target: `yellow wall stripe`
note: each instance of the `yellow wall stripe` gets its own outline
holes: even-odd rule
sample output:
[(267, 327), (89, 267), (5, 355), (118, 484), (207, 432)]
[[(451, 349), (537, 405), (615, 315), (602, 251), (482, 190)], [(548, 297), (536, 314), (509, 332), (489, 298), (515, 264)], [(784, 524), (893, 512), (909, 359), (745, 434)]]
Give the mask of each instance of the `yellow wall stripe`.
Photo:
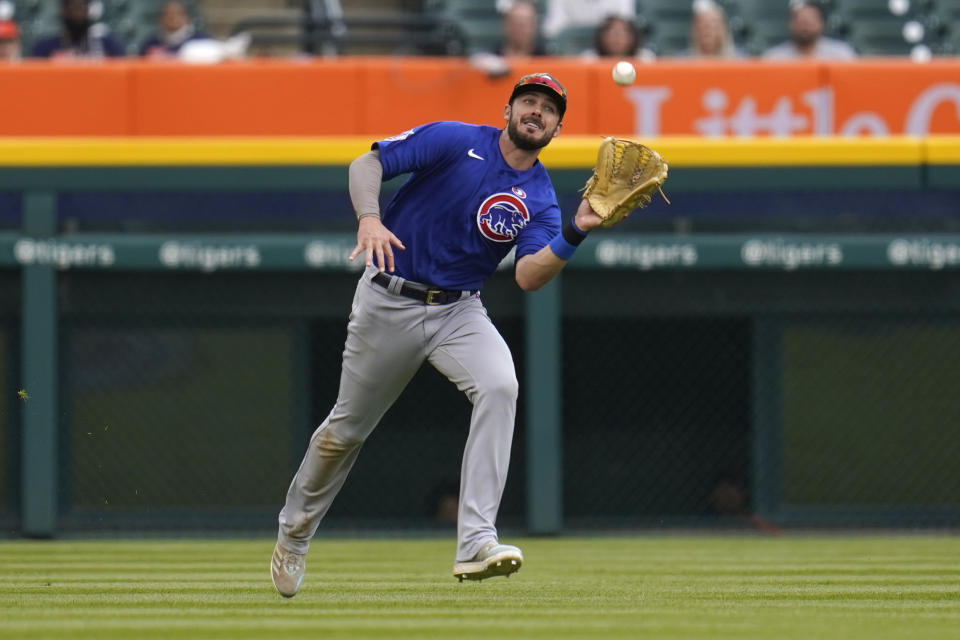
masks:
[(926, 156), (928, 164), (951, 165), (960, 165), (960, 136), (928, 138), (926, 144)]
[[(370, 143), (377, 137), (284, 138), (0, 138), (0, 167), (181, 166), (345, 165), (369, 148)], [(693, 167), (806, 166), (858, 166), (938, 164), (960, 164), (960, 136), (924, 138), (899, 137), (877, 138), (789, 138), (723, 139), (692, 137), (665, 137), (643, 141), (660, 152), (674, 168)], [(549, 168), (590, 168), (594, 163), (600, 136), (560, 136), (543, 151), (542, 159)]]
[(180, 166), (325, 165), (345, 165), (369, 148), (370, 140), (352, 137), (331, 138), (161, 138), (138, 137), (132, 138), (0, 138), (0, 166)]
[[(642, 141), (661, 153), (672, 168), (691, 167), (809, 166), (837, 166), (918, 165), (924, 160), (923, 139), (902, 137), (878, 138), (827, 138), (815, 137), (782, 139), (770, 138), (741, 139), (737, 138), (663, 137)], [(568, 139), (565, 145), (549, 146), (542, 156), (546, 165), (553, 167), (572, 167), (593, 166), (599, 137)], [(960, 137), (953, 143), (960, 150)]]

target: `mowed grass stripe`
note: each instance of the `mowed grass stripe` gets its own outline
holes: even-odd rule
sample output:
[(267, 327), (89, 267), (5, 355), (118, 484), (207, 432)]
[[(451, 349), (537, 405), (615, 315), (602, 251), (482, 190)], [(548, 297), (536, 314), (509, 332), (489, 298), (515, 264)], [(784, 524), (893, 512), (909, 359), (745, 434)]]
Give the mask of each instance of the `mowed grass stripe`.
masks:
[[(353, 609), (325, 610), (321, 609), (284, 611), (278, 616), (278, 610), (268, 609), (237, 615), (237, 611), (215, 609), (194, 614), (180, 615), (171, 610), (162, 616), (151, 610), (102, 617), (95, 613), (80, 620), (68, 618), (44, 618), (36, 620), (10, 620), (3, 623), (5, 631), (15, 626), (23, 629), (58, 628), (74, 625), (107, 624), (116, 625), (135, 624), (139, 627), (164, 625), (174, 621), (178, 623), (203, 622), (222, 620), (234, 627), (244, 627), (249, 622), (272, 621), (294, 624), (310, 623), (325, 626), (361, 626), (391, 624), (442, 624), (451, 620), (460, 622), (473, 621), (480, 622), (491, 617), (483, 611), (465, 611), (461, 609), (382, 612), (360, 611)], [(595, 625), (600, 618), (608, 622), (618, 621), (631, 622), (643, 619), (649, 624), (666, 625), (681, 622), (700, 625), (709, 623), (690, 616), (690, 609), (653, 609), (640, 617), (636, 612), (597, 610), (577, 622), (576, 626)], [(567, 625), (572, 613), (568, 608), (514, 616), (519, 620), (510, 624), (552, 627)], [(781, 620), (792, 618), (805, 621), (810, 611), (763, 608), (754, 612), (758, 616), (776, 617)], [(726, 613), (719, 612), (712, 623), (752, 625), (751, 620), (743, 618), (741, 612), (730, 611)], [(892, 612), (885, 616), (878, 616), (875, 621), (885, 617), (890, 620), (900, 617)], [(583, 611), (576, 611), (576, 615), (582, 616)], [(837, 612), (841, 618), (847, 615)]]
[[(505, 618), (499, 620), (486, 617), (462, 618), (454, 622), (435, 618), (384, 622), (372, 619), (349, 619), (350, 631), (335, 628), (348, 619), (335, 617), (323, 620), (323, 625), (317, 625), (317, 615), (310, 619), (282, 618), (278, 620), (239, 620), (232, 618), (204, 619), (179, 619), (160, 622), (151, 620), (111, 621), (95, 624), (97, 632), (176, 632), (177, 637), (191, 637), (190, 630), (214, 631), (231, 633), (254, 632), (305, 631), (322, 628), (326, 637), (326, 631), (341, 632), (341, 637), (364, 631), (376, 632), (383, 637), (393, 637), (398, 634), (407, 637), (441, 631), (452, 633), (448, 637), (515, 637), (522, 632), (537, 633), (546, 626), (541, 620), (524, 618), (513, 619)], [(652, 632), (680, 633), (682, 637), (691, 637), (685, 634), (696, 633), (698, 637), (711, 637), (710, 633), (724, 633), (732, 636), (750, 631), (750, 623), (732, 621), (722, 624), (684, 619), (665, 622), (630, 618), (630, 633)], [(618, 621), (598, 616), (582, 620), (575, 631), (554, 626), (550, 637), (563, 636), (573, 633), (575, 637), (607, 637), (611, 632), (618, 635), (615, 626)], [(73, 634), (73, 627), (66, 624), (43, 625), (45, 631)], [(37, 629), (17, 628), (15, 624), (9, 631), (18, 631), (27, 637)], [(471, 630), (471, 626), (483, 628), (483, 634)]]
[(299, 635), (332, 638), (598, 638), (758, 638), (941, 639), (960, 638), (960, 540), (945, 536), (764, 538), (748, 536), (529, 539), (521, 542), (528, 562), (514, 578), (459, 584), (449, 574), (453, 542), (446, 540), (317, 540), (308, 559), (307, 583), (299, 596), (289, 601), (276, 595), (266, 573), (273, 542), (244, 540), (31, 542), (15, 541), (0, 544), (0, 638), (266, 638)]
[(849, 616), (815, 620), (758, 613), (746, 621), (741, 619), (719, 620), (713, 618), (702, 621), (685, 617), (651, 619), (636, 615), (624, 620), (596, 614), (584, 616), (573, 625), (568, 618), (544, 622), (540, 620), (508, 615), (404, 620), (349, 619), (315, 616), (310, 619), (273, 618), (248, 621), (233, 618), (118, 621), (99, 623), (74, 622), (50, 627), (31, 628), (14, 624), (5, 628), (4, 633), (17, 638), (32, 639), (62, 637), (86, 638), (282, 638), (294, 633), (326, 638), (628, 638), (652, 637), (673, 640), (696, 638), (781, 638), (787, 640), (817, 638), (954, 638), (947, 632), (928, 633), (924, 628), (916, 629), (911, 621), (858, 623), (856, 631), (844, 632), (838, 625), (851, 626)]
[[(934, 597), (938, 594), (956, 595), (957, 591), (956, 578), (945, 577), (938, 580), (908, 580), (881, 577), (854, 580), (810, 579), (799, 581), (787, 579), (780, 581), (772, 579), (744, 582), (739, 577), (731, 576), (727, 581), (713, 577), (709, 580), (663, 579), (657, 581), (657, 591), (659, 595), (695, 593), (707, 597), (725, 593), (778, 595), (784, 593), (821, 597), (835, 593), (843, 593), (852, 597), (865, 592), (882, 598), (885, 594), (924, 593)], [(189, 597), (199, 594), (218, 593), (232, 596), (265, 590), (262, 582), (228, 583), (206, 580), (197, 582), (153, 581), (147, 587), (140, 583), (91, 582), (73, 583), (51, 583), (49, 587), (11, 580), (0, 592), (10, 596), (30, 594), (32, 602), (39, 602), (46, 598), (63, 601), (70, 597), (76, 600), (114, 598), (127, 600), (159, 593), (164, 593)], [(422, 588), (405, 595), (395, 583), (378, 583), (360, 588), (354, 584), (349, 585), (350, 598), (341, 600), (334, 593), (324, 599), (333, 602), (349, 602), (382, 599), (384, 590), (389, 590), (391, 601), (422, 598)], [(622, 591), (608, 587), (601, 598), (606, 599), (622, 594), (633, 595), (635, 588)], [(312, 592), (321, 596), (322, 590), (313, 588)]]

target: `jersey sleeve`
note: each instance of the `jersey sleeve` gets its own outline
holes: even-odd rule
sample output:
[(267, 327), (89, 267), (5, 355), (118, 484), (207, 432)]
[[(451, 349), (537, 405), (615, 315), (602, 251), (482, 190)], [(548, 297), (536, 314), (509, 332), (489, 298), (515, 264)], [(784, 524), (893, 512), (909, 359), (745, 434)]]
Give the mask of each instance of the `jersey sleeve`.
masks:
[(543, 210), (537, 213), (518, 235), (516, 243), (516, 259), (535, 253), (548, 244), (561, 230), (561, 211), (554, 197), (554, 202)]
[(426, 124), (374, 143), (371, 148), (379, 150), (380, 160), (383, 167), (383, 180), (386, 181), (401, 174), (413, 172), (430, 167), (459, 148), (458, 141), (465, 138), (467, 134), (464, 123), (442, 121)]

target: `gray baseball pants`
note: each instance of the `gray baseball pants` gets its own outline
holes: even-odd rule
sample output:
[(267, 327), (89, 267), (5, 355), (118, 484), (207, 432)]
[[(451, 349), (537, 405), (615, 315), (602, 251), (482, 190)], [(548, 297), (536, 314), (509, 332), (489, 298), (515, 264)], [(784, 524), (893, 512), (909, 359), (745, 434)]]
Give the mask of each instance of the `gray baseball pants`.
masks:
[(462, 391), (473, 405), (470, 427), (462, 459), (457, 534), (456, 561), (469, 561), (487, 541), (497, 540), (495, 522), (507, 476), (515, 417), (518, 384), (510, 350), (488, 317), (479, 295), (465, 295), (458, 301), (444, 305), (429, 306), (398, 294), (402, 278), (391, 279), (390, 291), (370, 281), (376, 270), (368, 267), (358, 284), (349, 321), (338, 398), (331, 412), (313, 434), (301, 464), (290, 485), (284, 506), (279, 515), (279, 543), (295, 553), (306, 553), (311, 540), (354, 464), (362, 444), (426, 359)]

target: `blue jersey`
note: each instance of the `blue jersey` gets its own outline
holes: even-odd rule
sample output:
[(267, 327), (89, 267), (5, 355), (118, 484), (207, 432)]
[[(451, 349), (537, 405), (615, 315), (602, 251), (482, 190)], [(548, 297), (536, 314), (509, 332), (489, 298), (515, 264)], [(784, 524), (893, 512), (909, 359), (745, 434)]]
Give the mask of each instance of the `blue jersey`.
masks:
[(379, 150), (385, 181), (404, 173), (411, 174), (383, 211), (382, 222), (405, 244), (406, 250), (394, 250), (396, 274), (406, 279), (449, 289), (479, 289), (515, 244), (517, 258), (540, 251), (561, 229), (561, 216), (554, 189), (545, 169), (539, 160), (527, 171), (511, 169), (502, 156), (498, 142), (500, 130), (492, 127), (453, 122), (434, 122), (375, 143), (372, 147)]

